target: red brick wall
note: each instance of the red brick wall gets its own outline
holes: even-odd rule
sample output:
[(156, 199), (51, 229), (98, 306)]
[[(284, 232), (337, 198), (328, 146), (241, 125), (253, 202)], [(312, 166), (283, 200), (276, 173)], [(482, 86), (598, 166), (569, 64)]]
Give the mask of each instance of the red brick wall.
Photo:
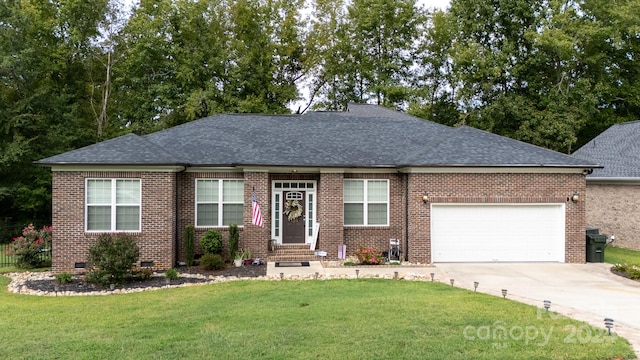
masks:
[(327, 259), (334, 260), (338, 259), (338, 245), (344, 244), (343, 195), (343, 174), (329, 173), (321, 173), (318, 185), (318, 190), (317, 217), (320, 224), (317, 247), (327, 251)]
[[(231, 173), (227, 172), (185, 172), (178, 175), (180, 184), (179, 195), (179, 229), (180, 229), (178, 246), (179, 252), (178, 261), (184, 261), (184, 228), (188, 225), (195, 225), (195, 180), (208, 178), (213, 179), (245, 179), (244, 187), (245, 191), (244, 198), (245, 203), (243, 224), (239, 224), (240, 242), (238, 247), (250, 250), (253, 257), (264, 258), (268, 255), (268, 242), (271, 238), (271, 181), (276, 180), (318, 180), (318, 174), (271, 174), (264, 172)], [(263, 228), (252, 225), (251, 213), (252, 195), (254, 188), (263, 214), (264, 224)], [(195, 254), (203, 254), (199, 244), (199, 240), (209, 228), (195, 228)], [(228, 227), (217, 227), (223, 236), (224, 254), (228, 254)]]
[[(424, 191), (429, 193), (430, 202), (436, 203), (566, 203), (565, 226), (565, 262), (585, 263), (585, 176), (580, 174), (452, 174), (409, 174), (409, 217), (411, 221), (409, 225), (409, 261), (414, 262), (429, 263), (431, 258), (430, 233), (430, 204), (422, 202), (422, 195)], [(581, 200), (575, 203), (566, 199), (577, 190), (581, 195)]]
[(344, 178), (357, 179), (389, 179), (389, 226), (350, 226), (344, 227), (344, 242), (347, 246), (347, 255), (353, 255), (361, 246), (370, 247), (380, 252), (388, 251), (389, 245), (389, 239), (400, 239), (404, 249), (405, 231), (404, 233), (405, 217), (405, 176), (401, 174), (345, 174)]
[[(271, 238), (271, 209), (270, 205), (271, 201), (269, 174), (265, 172), (245, 172), (244, 195), (245, 204), (244, 211), (244, 218), (245, 228), (240, 241), (240, 246), (244, 249), (250, 249), (253, 258), (266, 258), (268, 251), (268, 243)], [(252, 194), (254, 189), (258, 200), (263, 218), (263, 228), (252, 224)]]
[(640, 235), (638, 232), (640, 228), (640, 185), (612, 184), (588, 184), (588, 201), (586, 201), (586, 222), (587, 226), (598, 228), (601, 234), (605, 234), (609, 236), (615, 235), (615, 245), (636, 250), (640, 250)]
[[(430, 233), (430, 205), (422, 202), (423, 191), (428, 191), (431, 202), (472, 203), (566, 203), (566, 261), (579, 263), (585, 260), (584, 232), (585, 220), (585, 177), (580, 174), (354, 174), (322, 173), (318, 176), (305, 174), (270, 174), (265, 172), (221, 173), (203, 172), (199, 173), (103, 172), (53, 172), (53, 270), (57, 272), (73, 270), (74, 262), (85, 262), (90, 243), (97, 235), (84, 233), (84, 195), (85, 178), (140, 178), (142, 182), (142, 230), (139, 234), (141, 249), (140, 261), (154, 261), (157, 268), (169, 268), (175, 264), (174, 233), (178, 233), (178, 260), (183, 260), (183, 232), (186, 225), (195, 224), (195, 178), (244, 178), (244, 223), (240, 228), (240, 246), (251, 251), (255, 257), (266, 257), (268, 240), (271, 236), (271, 181), (275, 179), (318, 179), (317, 200), (317, 220), (321, 225), (317, 247), (328, 251), (328, 259), (337, 259), (337, 246), (347, 244), (348, 254), (352, 254), (362, 245), (386, 251), (390, 237), (401, 239), (404, 247), (406, 239), (404, 225), (406, 208), (410, 221), (408, 229), (409, 261), (427, 263), (431, 260)], [(344, 227), (343, 222), (343, 182), (344, 178), (389, 179), (390, 189), (390, 225), (382, 227)], [(264, 222), (263, 229), (251, 224), (251, 198), (254, 187), (261, 206)], [(206, 228), (198, 228), (195, 233), (197, 253), (201, 253), (198, 240), (205, 232)], [(174, 184), (178, 178), (178, 217), (176, 222)], [(582, 200), (576, 203), (566, 200), (575, 191), (581, 192)], [(221, 228), (226, 251), (228, 244), (228, 228)], [(405, 184), (405, 176), (408, 176), (408, 190)], [(408, 206), (404, 201), (408, 192)]]
[[(184, 261), (184, 230), (187, 225), (195, 225), (195, 187), (196, 179), (243, 179), (243, 173), (213, 172), (183, 172), (178, 175), (179, 187), (178, 192), (179, 206), (178, 227), (179, 231), (178, 236), (178, 261)], [(195, 229), (194, 236), (194, 254), (203, 254), (199, 241), (206, 231), (211, 228), (199, 227)], [(222, 234), (224, 247), (223, 254), (228, 254), (228, 227), (216, 227)], [(242, 224), (238, 224), (240, 239), (242, 239), (244, 230)]]
[(141, 180), (141, 216), (142, 224), (141, 231), (135, 234), (139, 241), (140, 253), (140, 261), (154, 261), (154, 268), (165, 269), (173, 267), (175, 262), (174, 232), (176, 224), (175, 210), (175, 184), (176, 174), (164, 172), (58, 172), (54, 171), (52, 185), (53, 207), (52, 211), (53, 239), (52, 270), (57, 273), (75, 271), (75, 262), (87, 262), (88, 250), (92, 242), (97, 238), (98, 234), (94, 233), (86, 233), (84, 228), (85, 210), (85, 178), (136, 178)]

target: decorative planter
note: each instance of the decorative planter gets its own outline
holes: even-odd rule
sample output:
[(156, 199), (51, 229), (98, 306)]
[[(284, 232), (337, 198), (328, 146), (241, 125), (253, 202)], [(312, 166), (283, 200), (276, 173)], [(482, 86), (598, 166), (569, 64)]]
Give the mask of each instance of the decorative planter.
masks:
[(244, 259), (243, 262), (245, 266), (249, 266), (252, 265), (253, 259)]
[(243, 262), (243, 259), (236, 259), (232, 262), (234, 262), (235, 267), (239, 267), (242, 266)]

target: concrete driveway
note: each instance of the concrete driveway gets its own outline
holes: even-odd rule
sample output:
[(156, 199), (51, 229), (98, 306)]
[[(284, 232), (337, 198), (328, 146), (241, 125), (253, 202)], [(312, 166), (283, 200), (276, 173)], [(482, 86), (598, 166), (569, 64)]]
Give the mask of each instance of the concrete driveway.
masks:
[(575, 319), (587, 322), (596, 327), (604, 328), (604, 317), (614, 318), (616, 333), (630, 341), (636, 353), (640, 359), (640, 283), (617, 276), (610, 272), (611, 264), (601, 263), (577, 264), (545, 263), (440, 263), (435, 265), (437, 280), (445, 282), (455, 279), (455, 286), (473, 289), (473, 281), (479, 282), (478, 291), (501, 296), (501, 289), (507, 289), (507, 298), (539, 307), (543, 307), (543, 300), (552, 301), (551, 310)]

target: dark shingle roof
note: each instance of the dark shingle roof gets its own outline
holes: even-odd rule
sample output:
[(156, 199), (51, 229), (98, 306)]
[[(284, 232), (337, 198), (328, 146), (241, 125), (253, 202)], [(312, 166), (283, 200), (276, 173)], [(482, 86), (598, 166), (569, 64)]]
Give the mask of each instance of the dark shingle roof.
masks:
[(596, 163), (604, 167), (595, 170), (586, 178), (640, 178), (640, 121), (634, 121), (613, 125), (576, 151), (573, 155), (575, 158)]
[(265, 115), (249, 114), (217, 115), (194, 121), (142, 137), (128, 135), (42, 160), (38, 163), (49, 165), (60, 164), (181, 164), (195, 166), (286, 166), (337, 167), (466, 166), (537, 166), (590, 167), (590, 163), (552, 151), (468, 127), (453, 128), (424, 120), (395, 111), (371, 105), (351, 105), (348, 112), (312, 112), (302, 115)]
[(151, 165), (157, 165), (180, 164), (179, 160), (165, 151), (159, 146), (149, 141), (143, 137), (133, 134), (129, 134), (98, 143), (41, 160), (37, 163), (46, 164), (109, 164), (132, 165), (146, 164)]

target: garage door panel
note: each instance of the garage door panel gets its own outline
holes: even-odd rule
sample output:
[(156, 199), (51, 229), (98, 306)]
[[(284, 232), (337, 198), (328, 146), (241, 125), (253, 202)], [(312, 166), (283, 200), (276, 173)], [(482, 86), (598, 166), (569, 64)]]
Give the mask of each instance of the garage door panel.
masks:
[(431, 215), (432, 262), (439, 262), (549, 261), (564, 261), (564, 235), (565, 227), (564, 204), (470, 204), (432, 204)]

